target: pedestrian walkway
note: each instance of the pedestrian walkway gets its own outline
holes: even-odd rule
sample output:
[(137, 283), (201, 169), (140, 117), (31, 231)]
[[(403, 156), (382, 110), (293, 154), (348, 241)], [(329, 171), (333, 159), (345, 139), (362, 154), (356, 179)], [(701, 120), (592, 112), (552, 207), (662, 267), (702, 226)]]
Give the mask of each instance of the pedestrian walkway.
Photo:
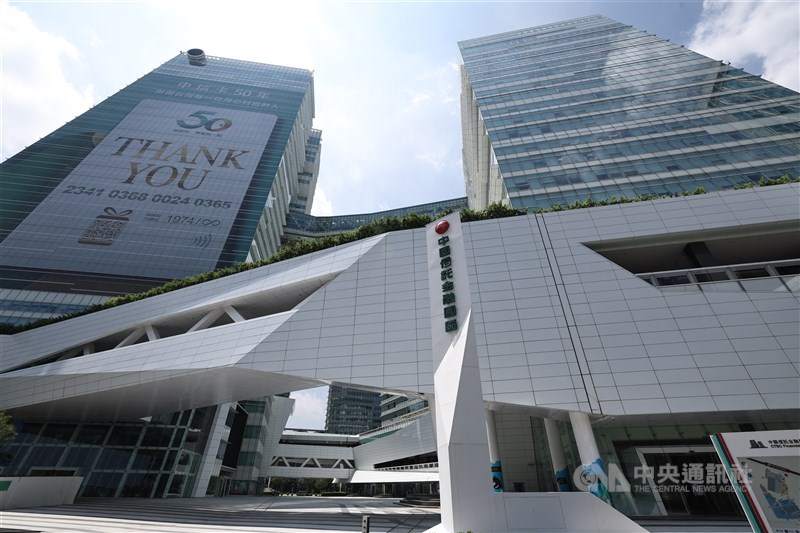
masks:
[[(342, 497), (333, 498), (284, 496), (270, 497), (231, 496), (223, 498), (168, 499), (98, 498), (78, 499), (74, 505), (25, 509), (0, 512), (0, 533), (172, 533), (331, 533), (362, 532), (362, 516), (370, 516), (370, 533), (421, 533), (441, 522), (438, 508), (410, 508), (397, 505), (398, 499)], [(746, 522), (689, 520), (641, 520), (639, 524), (652, 533), (743, 533), (751, 531)]]

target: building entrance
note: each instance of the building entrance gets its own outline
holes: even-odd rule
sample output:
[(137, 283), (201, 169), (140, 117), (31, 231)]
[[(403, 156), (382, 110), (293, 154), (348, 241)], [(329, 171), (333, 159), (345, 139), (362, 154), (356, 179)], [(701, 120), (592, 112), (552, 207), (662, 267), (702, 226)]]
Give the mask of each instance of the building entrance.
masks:
[(662, 516), (698, 515), (703, 516), (744, 516), (717, 456), (712, 446), (665, 446), (663, 447), (637, 447), (636, 451), (642, 467), (637, 473), (646, 480), (645, 488), (649, 488), (653, 495), (657, 509)]

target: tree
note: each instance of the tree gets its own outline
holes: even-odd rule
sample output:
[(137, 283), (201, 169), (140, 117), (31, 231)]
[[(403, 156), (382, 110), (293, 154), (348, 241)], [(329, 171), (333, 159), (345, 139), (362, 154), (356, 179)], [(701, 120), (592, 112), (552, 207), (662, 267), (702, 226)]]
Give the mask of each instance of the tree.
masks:
[(332, 480), (329, 478), (317, 478), (314, 482), (314, 489), (315, 493), (319, 493), (326, 492), (332, 490)]
[(0, 443), (11, 440), (16, 436), (16, 432), (10, 418), (4, 411), (0, 411)]

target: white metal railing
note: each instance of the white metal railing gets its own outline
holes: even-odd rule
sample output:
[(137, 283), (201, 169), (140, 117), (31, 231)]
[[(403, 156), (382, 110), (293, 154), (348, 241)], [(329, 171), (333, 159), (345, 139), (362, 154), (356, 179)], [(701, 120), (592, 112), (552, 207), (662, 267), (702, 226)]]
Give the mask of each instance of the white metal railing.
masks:
[(678, 288), (696, 285), (699, 291), (718, 291), (729, 290), (749, 292), (791, 292), (800, 295), (800, 259), (786, 260), (729, 265), (642, 273), (637, 274), (638, 277), (659, 288)]
[(411, 465), (406, 465), (390, 467), (378, 468), (375, 470), (384, 471), (398, 471), (421, 470), (425, 470), (438, 469), (439, 465), (438, 462), (433, 462), (429, 463), (423, 463)]

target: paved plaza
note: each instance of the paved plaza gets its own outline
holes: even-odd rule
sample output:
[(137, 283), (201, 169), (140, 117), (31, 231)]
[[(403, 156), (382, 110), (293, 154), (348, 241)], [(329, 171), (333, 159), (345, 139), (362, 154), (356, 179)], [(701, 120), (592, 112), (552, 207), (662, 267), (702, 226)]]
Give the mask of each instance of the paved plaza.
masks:
[(5, 529), (66, 533), (178, 533), (201, 532), (282, 533), (361, 532), (362, 516), (370, 515), (370, 532), (421, 532), (438, 524), (441, 520), (437, 509), (423, 509), (398, 506), (395, 499), (345, 497), (341, 498), (295, 497), (288, 496), (263, 498), (242, 496), (220, 498), (168, 499), (97, 499), (91, 498), (77, 499), (75, 505), (12, 510), (0, 513), (0, 533), (6, 533)]
[[(74, 505), (34, 508), (0, 512), (0, 533), (22, 532), (61, 533), (196, 533), (224, 532), (251, 533), (333, 533), (362, 531), (362, 516), (370, 516), (370, 533), (420, 533), (440, 523), (439, 509), (408, 508), (397, 505), (395, 499), (345, 497), (341, 498), (295, 497), (288, 496), (265, 498), (234, 496), (222, 498), (204, 498), (182, 499), (86, 498), (77, 500)], [(639, 523), (652, 533), (696, 532), (701, 533), (743, 533), (751, 531), (746, 522), (648, 520)]]

